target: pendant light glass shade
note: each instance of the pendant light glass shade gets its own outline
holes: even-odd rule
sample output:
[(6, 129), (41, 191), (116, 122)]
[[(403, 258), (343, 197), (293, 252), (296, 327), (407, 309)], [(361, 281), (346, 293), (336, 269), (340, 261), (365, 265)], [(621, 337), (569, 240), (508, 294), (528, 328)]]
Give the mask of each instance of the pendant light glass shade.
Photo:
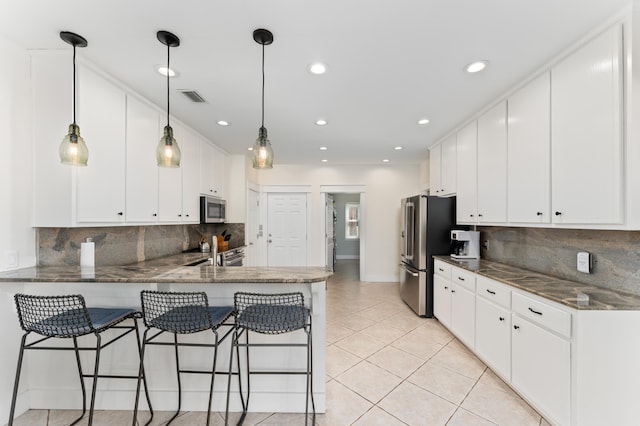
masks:
[[(170, 125), (169, 121), (170, 115), (170, 74), (168, 71), (166, 75), (167, 81), (167, 124), (164, 128), (164, 133), (157, 146), (156, 151), (157, 166), (161, 167), (176, 168), (180, 167), (181, 153), (180, 149), (173, 135), (173, 130)], [(170, 71), (170, 48), (179, 46), (180, 42), (179, 38), (170, 32), (164, 31), (157, 31), (157, 39), (163, 44), (167, 46), (167, 63), (166, 68)]]
[(87, 166), (88, 158), (88, 149), (83, 139), (80, 134), (79, 126), (72, 124), (69, 127), (69, 132), (63, 139), (60, 145), (59, 150), (60, 159), (62, 164), (83, 166)]
[(253, 147), (252, 154), (253, 169), (272, 169), (274, 155), (272, 147), (267, 135), (267, 130), (264, 126), (264, 89), (265, 85), (264, 60), (264, 46), (273, 43), (273, 36), (271, 32), (265, 29), (256, 29), (253, 33), (253, 38), (257, 43), (262, 45), (262, 119), (261, 126), (259, 130), (259, 135)]
[(157, 145), (156, 152), (157, 165), (163, 167), (176, 168), (180, 166), (181, 152), (173, 136), (173, 129), (169, 126), (164, 126), (164, 134)]
[(253, 156), (253, 168), (260, 169), (269, 169), (273, 168), (273, 150), (267, 135), (267, 128), (261, 127), (259, 131), (259, 137), (257, 138), (252, 150)]
[(76, 123), (76, 108), (75, 104), (76, 98), (76, 47), (87, 47), (87, 41), (83, 37), (71, 32), (64, 31), (60, 33), (60, 38), (67, 43), (73, 46), (73, 80), (72, 84), (73, 88), (73, 123), (69, 125), (69, 129), (68, 133), (63, 139), (59, 147), (59, 155), (62, 164), (82, 166), (87, 166), (88, 162), (88, 148), (80, 134), (79, 126)]

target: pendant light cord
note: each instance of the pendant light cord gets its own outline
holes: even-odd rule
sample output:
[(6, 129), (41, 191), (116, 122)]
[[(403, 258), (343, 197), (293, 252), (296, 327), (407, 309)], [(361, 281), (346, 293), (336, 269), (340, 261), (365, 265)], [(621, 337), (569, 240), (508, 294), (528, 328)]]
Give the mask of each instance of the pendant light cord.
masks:
[(167, 43), (167, 71), (166, 69), (167, 75), (167, 126), (169, 126), (169, 119), (170, 97), (169, 99), (170, 91), (169, 84), (170, 72), (170, 43)]
[(265, 73), (264, 69), (265, 55), (264, 53), (265, 49), (265, 45), (263, 41), (262, 46), (262, 127), (264, 127), (264, 102), (265, 82)]
[(76, 123), (76, 46), (77, 45), (73, 44), (73, 123), (75, 129)]

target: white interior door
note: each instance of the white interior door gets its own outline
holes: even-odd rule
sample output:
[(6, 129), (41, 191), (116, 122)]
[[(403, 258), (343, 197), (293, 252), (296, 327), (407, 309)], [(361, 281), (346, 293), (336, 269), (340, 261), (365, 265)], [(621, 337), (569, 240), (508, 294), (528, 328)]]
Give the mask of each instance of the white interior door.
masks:
[(268, 193), (267, 198), (267, 266), (307, 266), (307, 210), (305, 193)]
[(252, 189), (248, 189), (247, 222), (246, 236), (247, 250), (246, 266), (259, 266), (259, 261), (258, 238), (260, 237), (259, 232), (259, 193)]
[(334, 199), (332, 195), (326, 195), (325, 212), (325, 242), (326, 249), (325, 262), (325, 266), (329, 269), (333, 271), (335, 265), (334, 264), (335, 239), (334, 220)]

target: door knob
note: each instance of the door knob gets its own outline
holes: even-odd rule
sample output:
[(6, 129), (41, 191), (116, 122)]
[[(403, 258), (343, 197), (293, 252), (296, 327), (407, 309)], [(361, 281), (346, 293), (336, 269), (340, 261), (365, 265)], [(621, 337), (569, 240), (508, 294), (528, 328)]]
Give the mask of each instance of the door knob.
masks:
[(268, 243), (272, 243), (272, 240), (270, 239), (269, 238)]

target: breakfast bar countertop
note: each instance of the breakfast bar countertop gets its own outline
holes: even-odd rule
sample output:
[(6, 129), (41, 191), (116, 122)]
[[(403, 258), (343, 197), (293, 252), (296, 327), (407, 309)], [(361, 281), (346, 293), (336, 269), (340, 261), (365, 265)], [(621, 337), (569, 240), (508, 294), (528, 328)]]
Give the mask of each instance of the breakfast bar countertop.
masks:
[(503, 283), (518, 289), (526, 291), (577, 310), (640, 310), (640, 296), (620, 291), (572, 281), (544, 274), (521, 268), (482, 259), (453, 259), (448, 256), (434, 256), (434, 258), (480, 275)]
[[(53, 266), (38, 266), (0, 272), (0, 282), (88, 282), (123, 283), (309, 283), (325, 281), (333, 273), (323, 267), (214, 267), (206, 260), (211, 254), (190, 252), (122, 266), (97, 266), (93, 268), (81, 267), (77, 265)], [(205, 260), (203, 264), (192, 266), (186, 265), (201, 260)]]

